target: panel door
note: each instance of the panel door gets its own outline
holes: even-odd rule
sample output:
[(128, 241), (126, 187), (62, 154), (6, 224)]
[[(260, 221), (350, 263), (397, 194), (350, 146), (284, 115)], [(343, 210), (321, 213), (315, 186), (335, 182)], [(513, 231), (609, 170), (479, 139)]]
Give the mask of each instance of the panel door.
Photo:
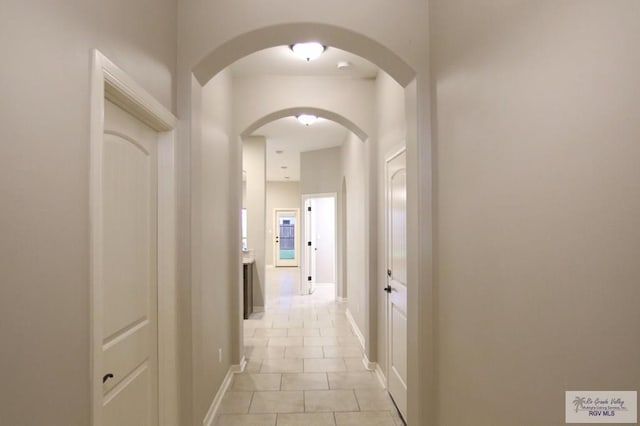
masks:
[(103, 141), (102, 183), (102, 260), (103, 268), (100, 311), (102, 326), (102, 346), (95, 349), (102, 372), (102, 394), (101, 411), (95, 415), (96, 424), (103, 426), (154, 426), (158, 424), (157, 276), (157, 133), (125, 111), (109, 101), (105, 101), (105, 129)]
[(404, 418), (406, 419), (407, 397), (407, 237), (406, 192), (406, 154), (404, 150), (387, 161), (386, 176), (387, 201), (386, 205), (388, 225), (387, 234), (387, 261), (388, 337), (388, 389), (390, 394)]
[(293, 210), (279, 210), (275, 209), (275, 258), (276, 266), (298, 266), (298, 248), (299, 244), (298, 239), (298, 222), (297, 211)]

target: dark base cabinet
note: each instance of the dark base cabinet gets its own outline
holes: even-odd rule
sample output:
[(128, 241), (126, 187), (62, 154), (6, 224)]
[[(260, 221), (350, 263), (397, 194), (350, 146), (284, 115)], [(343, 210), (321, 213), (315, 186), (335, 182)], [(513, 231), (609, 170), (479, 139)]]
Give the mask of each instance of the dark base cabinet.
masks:
[(252, 283), (253, 267), (253, 263), (243, 263), (243, 270), (244, 306), (244, 319), (249, 319), (249, 317), (253, 311), (253, 287)]

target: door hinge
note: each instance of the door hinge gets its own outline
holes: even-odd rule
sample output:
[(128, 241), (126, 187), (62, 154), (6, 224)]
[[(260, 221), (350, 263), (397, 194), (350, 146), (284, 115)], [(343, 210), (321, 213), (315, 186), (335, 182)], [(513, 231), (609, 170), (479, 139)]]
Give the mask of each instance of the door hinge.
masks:
[(310, 240), (307, 244), (308, 246), (312, 246), (312, 242)]
[(311, 206), (308, 206), (307, 209), (308, 212), (311, 212), (312, 210)]
[(312, 276), (308, 276), (307, 279), (308, 281), (312, 281)]

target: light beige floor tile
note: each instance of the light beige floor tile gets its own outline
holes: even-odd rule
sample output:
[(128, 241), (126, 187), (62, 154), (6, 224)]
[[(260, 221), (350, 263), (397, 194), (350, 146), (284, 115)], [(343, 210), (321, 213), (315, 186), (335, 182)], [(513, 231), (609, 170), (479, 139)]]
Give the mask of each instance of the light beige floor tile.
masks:
[(342, 346), (324, 346), (323, 349), (324, 357), (329, 358), (354, 358), (363, 359), (363, 352), (361, 346), (347, 345)]
[(383, 389), (377, 377), (374, 372), (333, 372), (328, 374), (329, 384), (331, 389), (371, 389), (369, 390)]
[(352, 411), (360, 410), (352, 390), (326, 390), (324, 391), (305, 391), (305, 411), (310, 412), (329, 412)]
[(358, 345), (362, 346), (361, 342), (360, 341), (355, 335), (350, 335), (352, 336), (336, 336), (335, 338), (337, 341), (339, 345)]
[(252, 319), (248, 319), (243, 321), (243, 325), (245, 329), (250, 328), (272, 328), (273, 321), (271, 320)]
[(263, 360), (262, 364), (261, 373), (301, 373), (303, 370), (303, 359), (286, 358), (284, 359), (269, 359)]
[(298, 347), (286, 347), (284, 357), (287, 358), (323, 358), (324, 356), (323, 348), (319, 346), (302, 346)]
[(248, 413), (251, 400), (252, 396), (252, 392), (243, 391), (239, 392), (230, 391), (225, 394), (221, 403), (220, 408), (220, 414), (244, 414)]
[(298, 374), (283, 374), (281, 388), (283, 390), (329, 390), (328, 382), (326, 373), (300, 373)]
[(339, 358), (333, 358), (329, 359), (304, 359), (304, 372), (346, 372), (346, 366), (344, 360)]
[(345, 358), (344, 361), (346, 365), (347, 369), (347, 371), (368, 371), (364, 365), (362, 357), (360, 358)]
[(271, 391), (269, 392), (255, 392), (251, 404), (249, 412), (253, 413), (283, 413), (304, 412), (304, 399), (302, 391)]
[(388, 411), (372, 412), (367, 412), (336, 413), (335, 414), (336, 421), (338, 426), (396, 426), (395, 422)]
[(261, 359), (284, 358), (284, 347), (265, 347), (245, 346), (245, 354), (248, 359), (256, 360)]
[(304, 337), (304, 346), (337, 346), (338, 344), (337, 337)]
[(276, 426), (276, 414), (243, 414), (241, 415), (235, 414), (233, 415), (223, 415), (219, 417), (216, 423), (216, 426)]
[[(346, 336), (350, 336), (353, 335), (352, 331), (347, 327), (332, 327), (330, 328), (320, 328), (320, 335), (323, 337)], [(256, 335), (255, 337), (261, 337)]]
[(331, 319), (324, 319), (326, 320), (308, 321), (304, 321), (304, 328), (324, 328), (333, 327), (334, 323)]
[(247, 362), (244, 370), (243, 373), (259, 373), (261, 368), (262, 362), (261, 358), (256, 360), (247, 360)]
[(244, 340), (244, 345), (247, 346), (267, 346), (268, 340), (267, 338), (266, 338), (245, 337)]
[(278, 414), (277, 422), (277, 426), (335, 426), (334, 416), (333, 413), (292, 413), (290, 414)]
[(260, 338), (281, 337), (287, 337), (287, 329), (273, 328), (256, 328), (253, 337), (256, 338)]
[(304, 337), (273, 337), (269, 339), (268, 346), (275, 347), (299, 346), (303, 346), (303, 341)]
[(289, 328), (288, 331), (288, 336), (291, 337), (318, 337), (320, 336), (319, 329), (315, 328)]
[(392, 417), (394, 421), (396, 426), (407, 426), (406, 424), (400, 415), (397, 409), (394, 406), (394, 409), (390, 410), (391, 416)]
[(273, 328), (302, 328), (303, 326), (303, 321), (274, 321), (272, 327)]
[(234, 376), (233, 383), (231, 387), (231, 391), (256, 391), (279, 390), (281, 382), (281, 374), (269, 374), (247, 373), (237, 374)]
[(365, 411), (396, 410), (395, 406), (388, 393), (386, 390), (356, 389), (355, 392), (361, 411)]

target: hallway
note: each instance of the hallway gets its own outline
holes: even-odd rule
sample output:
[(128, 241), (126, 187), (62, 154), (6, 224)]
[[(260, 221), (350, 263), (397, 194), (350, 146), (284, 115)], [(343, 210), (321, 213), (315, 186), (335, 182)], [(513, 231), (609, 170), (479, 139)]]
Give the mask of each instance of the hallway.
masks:
[(362, 348), (345, 315), (346, 303), (334, 301), (333, 286), (319, 288), (310, 296), (298, 296), (299, 268), (268, 268), (266, 280), (266, 312), (253, 314), (251, 319), (244, 321), (244, 337), (247, 365), (244, 372), (236, 375), (222, 402), (217, 426), (259, 425), (264, 426), (347, 426), (351, 425), (398, 426), (404, 425), (391, 400), (373, 371), (367, 371), (363, 363)]

